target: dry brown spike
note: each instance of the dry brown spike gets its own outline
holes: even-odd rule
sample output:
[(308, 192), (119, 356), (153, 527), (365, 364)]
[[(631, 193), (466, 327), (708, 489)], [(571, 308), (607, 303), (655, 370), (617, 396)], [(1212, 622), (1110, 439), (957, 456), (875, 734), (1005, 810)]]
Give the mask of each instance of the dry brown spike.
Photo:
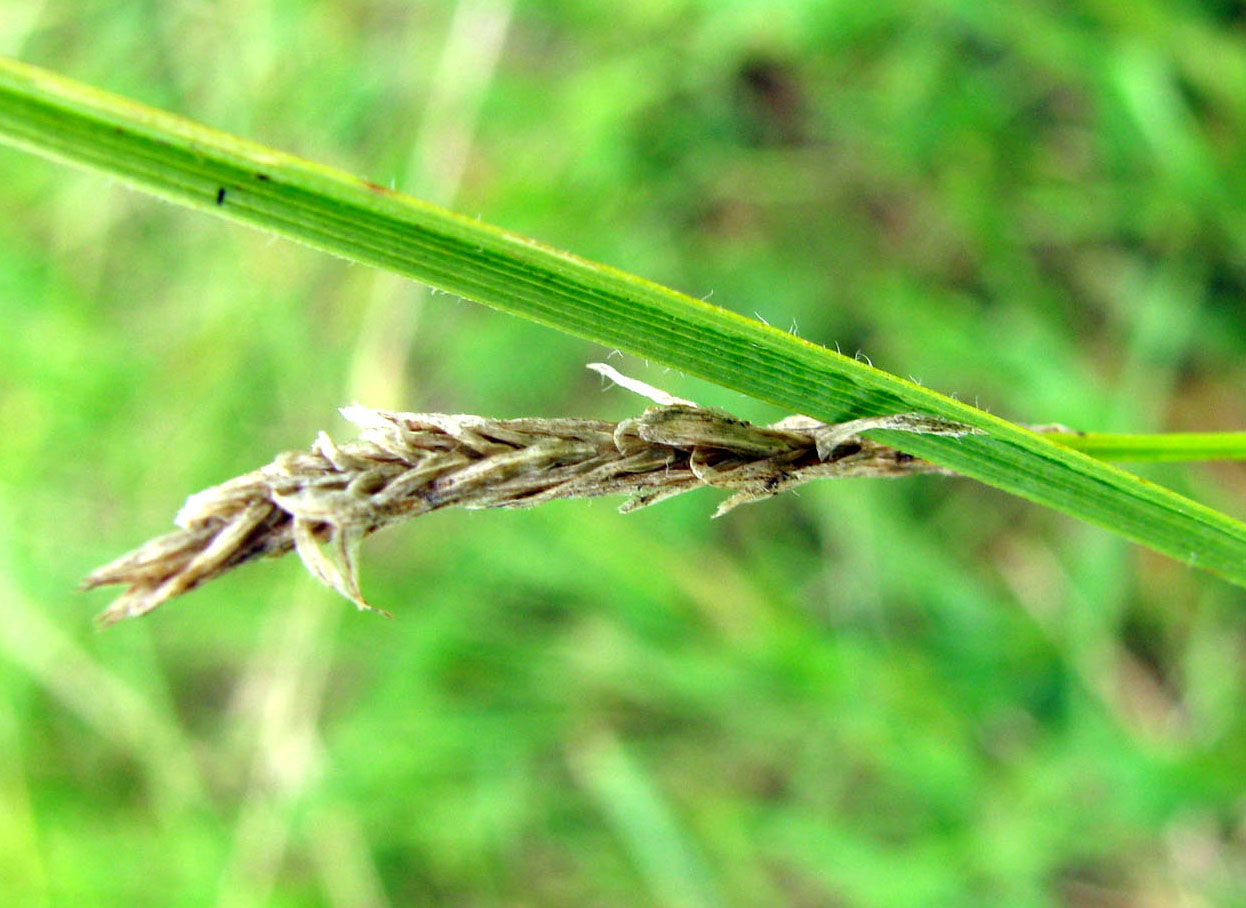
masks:
[(101, 626), (139, 616), (247, 561), (297, 551), (310, 573), (363, 609), (371, 609), (359, 590), (355, 553), (361, 539), (382, 527), (449, 506), (474, 509), (531, 507), (554, 499), (628, 495), (621, 512), (634, 510), (704, 485), (735, 492), (718, 507), (715, 518), (741, 504), (764, 499), (815, 479), (860, 476), (891, 477), (948, 471), (861, 436), (862, 431), (884, 428), (943, 435), (969, 435), (970, 427), (907, 413), (830, 425), (797, 416), (763, 428), (671, 396), (594, 363), (594, 370), (660, 403), (637, 417), (616, 423), (590, 419), (492, 419), (466, 415), (398, 413), (351, 406), (340, 412), (361, 429), (358, 439), (339, 446), (322, 432), (309, 451), (282, 453), (268, 466), (190, 496), (176, 518), (179, 528), (92, 572), (82, 583), (85, 589), (114, 584), (128, 587), (99, 618)]

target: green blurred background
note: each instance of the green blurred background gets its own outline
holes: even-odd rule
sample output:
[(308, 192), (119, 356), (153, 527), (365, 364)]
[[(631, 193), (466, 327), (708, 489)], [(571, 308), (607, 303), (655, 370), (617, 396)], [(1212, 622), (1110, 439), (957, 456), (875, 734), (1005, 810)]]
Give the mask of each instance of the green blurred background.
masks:
[[(110, 181), (0, 146), (0, 902), (7, 906), (209, 905), (979, 905), (1190, 906), (1246, 904), (1246, 595), (1105, 533), (960, 479), (841, 480), (708, 521), (720, 494), (707, 490), (622, 518), (610, 501), (557, 503), (531, 512), (443, 512), (372, 538), (364, 549), (364, 591), (395, 620), (359, 614), (310, 580), (295, 558), (247, 567), (142, 620), (96, 634), (90, 620), (109, 597), (73, 591), (86, 571), (166, 529), (185, 495), (309, 444), (318, 428), (351, 437), (335, 408), (352, 400), (411, 410), (624, 418), (644, 403), (583, 370), (609, 351), (124, 189)], [(1014, 419), (1104, 430), (1242, 429), (1246, 418), (1246, 8), (1236, 2), (607, 2), (311, 0), (0, 0), (0, 52), (423, 196), (786, 328)], [(1240, 518), (1246, 477), (1241, 464), (1154, 468), (1146, 474)], [(643, 362), (613, 359), (626, 372), (683, 396), (765, 422), (781, 416), (760, 404)]]

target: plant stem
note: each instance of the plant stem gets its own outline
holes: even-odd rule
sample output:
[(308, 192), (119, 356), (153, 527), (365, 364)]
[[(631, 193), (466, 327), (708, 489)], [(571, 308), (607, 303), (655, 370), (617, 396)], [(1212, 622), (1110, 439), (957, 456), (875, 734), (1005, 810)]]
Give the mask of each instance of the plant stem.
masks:
[(1164, 434), (1052, 433), (1045, 436), (1060, 444), (1102, 460), (1124, 462), (1181, 462), (1231, 460), (1246, 460), (1246, 432), (1223, 432), (1219, 433), (1176, 433)]

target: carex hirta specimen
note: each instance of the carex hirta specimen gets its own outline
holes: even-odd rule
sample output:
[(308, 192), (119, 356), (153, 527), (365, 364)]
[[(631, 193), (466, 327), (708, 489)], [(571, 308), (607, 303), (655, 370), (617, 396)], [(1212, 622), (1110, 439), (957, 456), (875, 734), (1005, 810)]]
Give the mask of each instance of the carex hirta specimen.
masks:
[(590, 367), (656, 403), (639, 416), (616, 423), (592, 419), (492, 419), (466, 415), (400, 413), (350, 406), (340, 412), (362, 430), (357, 439), (339, 446), (322, 432), (309, 451), (283, 453), (267, 466), (190, 496), (175, 520), (180, 529), (155, 539), (88, 575), (84, 589), (117, 583), (129, 587), (99, 618), (101, 625), (144, 614), (244, 562), (296, 551), (311, 574), (364, 609), (371, 609), (360, 592), (356, 562), (359, 541), (380, 528), (442, 508), (524, 508), (557, 499), (628, 495), (620, 510), (625, 513), (704, 485), (733, 491), (717, 510), (718, 517), (740, 504), (767, 498), (818, 478), (865, 476), (891, 477), (948, 471), (861, 436), (871, 428), (960, 436), (976, 431), (963, 425), (908, 413), (827, 425), (799, 415), (762, 427), (678, 398), (621, 375), (604, 363)]

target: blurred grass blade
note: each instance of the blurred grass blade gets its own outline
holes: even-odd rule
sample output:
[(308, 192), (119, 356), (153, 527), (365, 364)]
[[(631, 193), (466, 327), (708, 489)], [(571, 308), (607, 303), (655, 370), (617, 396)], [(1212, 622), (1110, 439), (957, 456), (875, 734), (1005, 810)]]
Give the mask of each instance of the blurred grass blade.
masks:
[(604, 730), (571, 746), (567, 756), (576, 782), (592, 796), (648, 886), (655, 904), (693, 908), (723, 904), (720, 887), (695, 852), (690, 840), (654, 779), (610, 731)]
[(388, 269), (446, 291), (659, 362), (797, 412), (828, 421), (915, 411), (975, 426), (984, 433), (960, 438), (877, 430), (871, 437), (983, 482), (1114, 531), (1185, 562), (1246, 586), (1246, 524), (975, 408), (793, 336), (612, 268), (589, 262), (351, 176), (123, 99), (12, 60), (0, 60), (0, 139), (47, 156), (96, 169), (168, 199), (286, 236), (349, 259)]

